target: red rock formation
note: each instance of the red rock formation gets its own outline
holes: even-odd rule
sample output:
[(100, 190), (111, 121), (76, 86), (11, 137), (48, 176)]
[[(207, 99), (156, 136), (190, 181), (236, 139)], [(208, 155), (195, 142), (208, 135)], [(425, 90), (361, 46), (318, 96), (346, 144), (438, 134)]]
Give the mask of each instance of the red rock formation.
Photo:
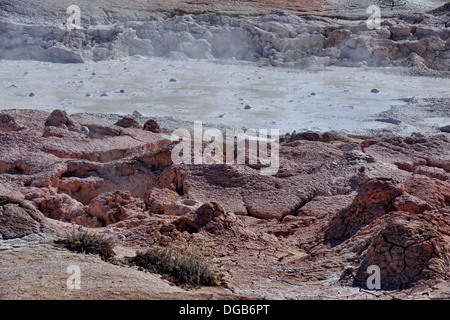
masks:
[(25, 128), (24, 127), (16, 123), (15, 119), (11, 116), (7, 114), (1, 113), (0, 114), (0, 131), (8, 132), (21, 130)]
[[(320, 295), (324, 281), (337, 278), (330, 286), (336, 288), (347, 285), (365, 286), (367, 266), (374, 264), (381, 268), (383, 289), (416, 288), (419, 282), (446, 280), (449, 274), (448, 247), (450, 232), (450, 184), (449, 180), (450, 142), (448, 134), (429, 137), (345, 137), (334, 134), (296, 133), (280, 146), (280, 168), (275, 176), (261, 176), (259, 166), (239, 165), (173, 165), (170, 152), (175, 144), (154, 133), (140, 129), (119, 127), (81, 117), (70, 117), (61, 112), (51, 113), (28, 110), (4, 111), (8, 129), (0, 130), (0, 195), (23, 198), (28, 200), (48, 218), (94, 227), (112, 234), (126, 245), (145, 247), (172, 239), (195, 237), (205, 242), (229, 273), (228, 280), (235, 291), (255, 296), (261, 290), (271, 297), (300, 297)], [(320, 283), (320, 288), (313, 289), (313, 283)]]
[(148, 119), (144, 125), (143, 129), (147, 131), (150, 131), (156, 133), (161, 133), (162, 131), (161, 127), (160, 126), (155, 120), (151, 119)]
[(65, 111), (59, 110), (57, 109), (52, 112), (48, 117), (45, 122), (45, 126), (48, 127), (58, 127), (72, 131), (80, 131), (81, 129), (81, 125), (69, 118), (69, 117)]
[(220, 234), (227, 231), (231, 232), (234, 236), (238, 236), (241, 234), (246, 233), (244, 224), (234, 214), (225, 212), (222, 206), (215, 203), (205, 203), (193, 213), (187, 214), (174, 222), (177, 230), (181, 232), (186, 231), (190, 233), (198, 232), (202, 230), (214, 234)]
[(90, 203), (87, 211), (91, 216), (97, 218), (105, 226), (129, 219), (133, 218), (142, 219), (148, 217), (148, 214), (144, 213), (145, 209), (145, 203), (140, 199), (136, 199), (131, 196), (130, 192), (118, 191), (103, 193), (94, 198)]
[(35, 233), (44, 232), (49, 225), (45, 222), (45, 217), (29, 202), (16, 198), (4, 196), (0, 196), (0, 239), (10, 239), (23, 237)]
[(123, 117), (123, 118), (116, 122), (115, 125), (125, 128), (135, 128), (140, 129), (141, 127), (138, 122), (134, 119), (130, 117)]
[(394, 210), (395, 206), (392, 201), (401, 195), (403, 191), (401, 190), (392, 179), (372, 179), (363, 184), (349, 208), (344, 210), (334, 217), (326, 234), (326, 239), (338, 239), (350, 237), (363, 227), (369, 224), (376, 219)]
[(449, 270), (450, 254), (448, 243), (445, 238), (429, 224), (427, 222), (416, 219), (411, 219), (409, 214), (400, 211), (381, 225), (378, 232), (371, 239), (369, 247), (363, 254), (364, 258), (355, 277), (355, 283), (365, 287), (367, 275), (366, 271), (369, 265), (375, 265), (379, 267), (381, 272), (380, 280), (382, 289), (393, 290), (402, 289), (410, 287), (419, 281), (440, 278), (445, 278)]

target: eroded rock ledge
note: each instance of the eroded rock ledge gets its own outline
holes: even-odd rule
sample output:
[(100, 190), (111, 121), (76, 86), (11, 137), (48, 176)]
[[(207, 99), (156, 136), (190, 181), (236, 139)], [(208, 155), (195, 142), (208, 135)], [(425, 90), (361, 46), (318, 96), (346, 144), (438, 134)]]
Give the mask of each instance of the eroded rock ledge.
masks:
[(0, 24), (0, 39), (3, 48), (0, 52), (0, 59), (31, 59), (58, 62), (79, 62), (104, 60), (134, 55), (165, 57), (176, 59), (240, 60), (257, 62), (261, 64), (302, 69), (320, 69), (327, 66), (398, 66), (426, 68), (450, 72), (450, 51), (449, 4), (427, 13), (400, 13), (394, 17), (383, 17), (380, 29), (369, 30), (366, 24), (368, 16), (348, 17), (344, 12), (341, 17), (332, 17), (312, 15), (299, 16), (279, 10), (265, 15), (247, 16), (210, 13), (176, 15), (144, 22), (118, 18), (101, 25), (88, 17), (83, 18), (83, 29), (70, 31), (63, 25), (67, 17), (62, 17), (50, 24), (30, 19), (24, 23), (16, 23), (18, 18), (0, 7), (0, 12), (9, 18)]
[[(5, 239), (45, 232), (45, 221), (57, 220), (77, 224), (111, 234), (125, 245), (133, 247), (147, 247), (166, 237), (196, 236), (206, 242), (226, 272), (232, 290), (240, 295), (273, 298), (322, 298), (341, 292), (340, 297), (357, 297), (366, 284), (368, 265), (378, 265), (381, 270), (382, 295), (413, 296), (426, 291), (430, 297), (443, 297), (448, 290), (450, 219), (450, 138), (448, 134), (425, 137), (417, 134), (409, 137), (377, 136), (373, 137), (347, 137), (332, 133), (298, 133), (280, 144), (280, 169), (275, 176), (260, 176), (258, 167), (243, 165), (174, 165), (171, 160), (171, 150), (174, 143), (158, 134), (142, 129), (143, 124), (127, 126), (110, 125), (84, 117), (69, 116), (61, 111), (7, 110), (0, 113), (0, 206), (1, 234)], [(15, 216), (23, 222), (20, 227), (14, 226)], [(128, 119), (117, 124), (133, 123)]]

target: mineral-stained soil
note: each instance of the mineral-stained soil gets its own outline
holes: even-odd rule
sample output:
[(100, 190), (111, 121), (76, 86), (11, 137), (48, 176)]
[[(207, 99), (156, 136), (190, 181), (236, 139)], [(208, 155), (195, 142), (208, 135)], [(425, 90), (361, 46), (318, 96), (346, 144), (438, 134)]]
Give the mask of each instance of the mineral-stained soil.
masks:
[[(0, 135), (0, 283), (2, 298), (107, 298), (197, 298), (340, 299), (381, 298), (449, 298), (450, 254), (450, 137), (448, 133), (427, 137), (417, 134), (406, 137), (384, 136), (342, 136), (335, 133), (295, 133), (282, 139), (279, 152), (280, 169), (272, 176), (259, 174), (263, 165), (247, 164), (173, 164), (170, 152), (176, 144), (156, 133), (142, 129), (144, 124), (118, 126), (91, 120), (88, 115), (71, 116), (62, 111), (7, 110), (1, 112)], [(129, 255), (169, 239), (201, 239), (223, 273), (229, 288), (178, 289), (170, 286), (167, 281), (133, 268), (112, 265), (89, 256), (72, 254), (52, 246), (50, 241), (69, 228), (72, 223), (115, 238), (119, 255)], [(70, 295), (65, 285), (66, 267), (78, 263), (82, 269), (84, 289)], [(372, 291), (367, 285), (368, 267), (374, 265), (381, 269), (381, 291)], [(135, 123), (128, 118), (118, 124)], [(148, 290), (152, 283), (161, 290)]]

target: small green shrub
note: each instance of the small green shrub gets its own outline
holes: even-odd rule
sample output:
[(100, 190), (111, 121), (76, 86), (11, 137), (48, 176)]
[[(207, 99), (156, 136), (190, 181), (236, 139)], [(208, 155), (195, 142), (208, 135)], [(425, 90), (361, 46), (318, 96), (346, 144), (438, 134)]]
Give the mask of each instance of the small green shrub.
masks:
[(129, 259), (129, 262), (133, 265), (139, 266), (152, 272), (159, 273), (168, 276), (168, 279), (178, 284), (189, 285), (220, 286), (226, 286), (225, 282), (212, 261), (204, 255), (205, 248), (198, 242), (193, 241), (186, 243), (176, 242), (172, 242), (165, 246), (161, 246), (157, 245), (144, 252), (138, 252), (136, 256)]
[(98, 254), (103, 260), (107, 261), (112, 259), (115, 254), (113, 250), (114, 244), (112, 239), (107, 238), (103, 235), (96, 234), (87, 230), (84, 231), (80, 230), (74, 230), (68, 233), (65, 238), (61, 239), (55, 240), (55, 243), (64, 247), (72, 251), (80, 253), (93, 254)]

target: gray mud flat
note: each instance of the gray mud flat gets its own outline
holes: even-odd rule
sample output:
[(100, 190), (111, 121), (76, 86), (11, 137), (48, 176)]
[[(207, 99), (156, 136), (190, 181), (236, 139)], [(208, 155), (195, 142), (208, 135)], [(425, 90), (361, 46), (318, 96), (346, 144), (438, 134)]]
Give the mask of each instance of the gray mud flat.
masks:
[[(278, 11), (267, 14), (226, 14), (208, 13), (165, 14), (138, 1), (127, 10), (99, 9), (86, 2), (80, 3), (83, 13), (79, 30), (67, 30), (65, 3), (37, 2), (34, 6), (7, 1), (1, 5), (0, 46), (1, 108), (64, 109), (71, 113), (82, 112), (126, 115), (135, 111), (161, 121), (166, 130), (187, 126), (194, 121), (202, 121), (218, 127), (279, 129), (281, 134), (295, 130), (334, 131), (355, 134), (371, 134), (386, 133), (409, 135), (414, 132), (434, 134), (449, 123), (450, 53), (450, 28), (446, 27), (450, 17), (449, 5), (432, 10), (442, 5), (443, 1), (398, 1), (389, 9), (390, 1), (379, 1), (374, 4), (380, 5), (382, 17), (380, 28), (371, 30), (366, 24), (367, 14), (361, 14), (368, 3), (343, 2), (324, 6), (323, 15), (299, 14)], [(132, 15), (133, 9), (142, 13)], [(416, 13), (420, 8), (427, 13)]]
[[(194, 121), (232, 128), (277, 129), (282, 133), (298, 130), (335, 131), (359, 134), (385, 133), (408, 134), (415, 132), (429, 134), (438, 133), (438, 125), (448, 124), (449, 111), (445, 106), (450, 98), (450, 80), (446, 78), (407, 76), (397, 68), (384, 70), (365, 68), (329, 67), (321, 71), (308, 71), (285, 68), (267, 67), (258, 67), (248, 63), (237, 63), (222, 64), (201, 60), (170, 61), (160, 58), (147, 58), (138, 56), (111, 61), (91, 62), (83, 64), (64, 64), (30, 61), (1, 61), (0, 76), (2, 80), (1, 109), (24, 108), (51, 110), (61, 107), (71, 113), (85, 112), (127, 115), (137, 111), (146, 117), (152, 117), (162, 121), (171, 118), (185, 121), (169, 125), (174, 129), (178, 126), (185, 127), (193, 126)], [(439, 122), (426, 119), (440, 117)]]

